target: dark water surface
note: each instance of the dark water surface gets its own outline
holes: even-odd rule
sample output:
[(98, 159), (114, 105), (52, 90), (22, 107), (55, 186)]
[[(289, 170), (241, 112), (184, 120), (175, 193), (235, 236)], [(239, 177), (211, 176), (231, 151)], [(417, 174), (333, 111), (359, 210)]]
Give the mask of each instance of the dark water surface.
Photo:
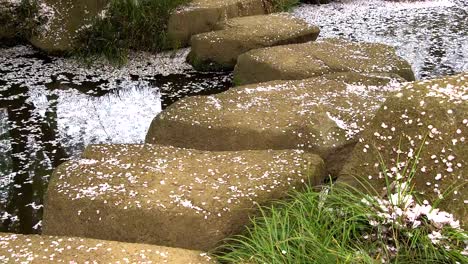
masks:
[[(231, 85), (232, 75), (223, 73), (196, 74), (185, 61), (188, 49), (160, 54), (133, 53), (127, 66), (115, 68), (103, 63), (97, 63), (91, 67), (86, 67), (71, 59), (49, 57), (41, 54), (30, 47), (21, 45), (0, 48), (0, 230), (27, 233), (40, 233), (43, 196), (52, 171), (62, 162), (79, 155), (86, 145), (97, 143), (141, 143), (152, 120), (157, 113), (182, 97), (199, 94), (212, 94), (226, 90)], [(381, 42), (395, 46), (399, 54), (411, 63), (418, 78), (424, 79), (453, 74), (468, 70), (468, 29), (467, 0), (440, 0), (411, 3), (391, 3), (378, 0), (343, 0), (332, 4), (317, 6), (303, 5), (292, 11), (295, 15), (321, 27), (321, 37), (339, 37), (357, 41)]]

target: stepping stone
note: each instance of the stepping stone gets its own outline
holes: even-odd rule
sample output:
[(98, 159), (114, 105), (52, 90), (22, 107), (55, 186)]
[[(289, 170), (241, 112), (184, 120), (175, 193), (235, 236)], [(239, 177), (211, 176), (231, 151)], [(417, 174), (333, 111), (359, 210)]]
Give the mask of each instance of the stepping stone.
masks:
[(86, 238), (30, 235), (25, 235), (5, 233), (0, 233), (0, 262), (3, 263), (137, 263), (200, 264), (217, 263), (204, 253), (190, 250), (149, 245), (90, 239)]
[(387, 95), (399, 87), (398, 77), (394, 78), (390, 75), (363, 75), (355, 73), (342, 73), (303, 80), (287, 81), (276, 81), (233, 88), (217, 95), (188, 97), (180, 100), (155, 117), (146, 136), (146, 143), (153, 143), (206, 150), (225, 151), (257, 149), (293, 149), (298, 148), (317, 153), (332, 166), (340, 166), (348, 151), (355, 143), (354, 135), (360, 132), (370, 120)]
[(42, 0), (41, 3), (42, 12), (49, 12), (47, 14), (49, 20), (45, 26), (39, 28), (39, 34), (32, 36), (29, 40), (34, 46), (48, 53), (60, 53), (70, 51), (75, 47), (79, 29), (88, 24), (104, 9), (108, 2), (107, 0), (85, 0), (75, 1)]
[(168, 37), (181, 47), (189, 46), (191, 36), (197, 34), (212, 31), (217, 23), (224, 20), (237, 17), (258, 15), (262, 14), (266, 14), (272, 11), (272, 6), (269, 1), (261, 0), (193, 0), (191, 3), (178, 9), (177, 11), (173, 13), (168, 22)]
[(320, 31), (318, 27), (309, 25), (303, 20), (291, 16), (282, 12), (281, 14), (264, 15), (236, 18), (228, 20), (217, 25), (214, 31), (193, 36), (191, 40), (192, 50), (188, 57), (188, 61), (198, 70), (232, 70), (236, 64), (237, 57), (246, 52), (254, 49), (294, 43), (301, 43), (316, 40)]
[(339, 72), (352, 72), (367, 73), (371, 72), (394, 73), (409, 81), (414, 81), (415, 77), (410, 65), (408, 62), (396, 55), (395, 49), (387, 45), (375, 43), (357, 43), (334, 39), (327, 39), (325, 40), (301, 44), (280, 46), (254, 50), (241, 55), (235, 68), (234, 77), (235, 82), (239, 85), (264, 82), (274, 80), (292, 80), (309, 78), (325, 74)]
[[(358, 180), (367, 180), (379, 193), (383, 193), (383, 187), (386, 186), (379, 164), (378, 153), (382, 156), (383, 160), (390, 171), (392, 180), (396, 179), (397, 165), (395, 161), (399, 154), (400, 166), (404, 166), (408, 161), (408, 157), (415, 156), (426, 137), (420, 154), (416, 172), (413, 182), (415, 191), (420, 194), (421, 201), (426, 199), (433, 204), (443, 194), (443, 198), (439, 207), (454, 214), (466, 228), (468, 223), (467, 201), (468, 197), (468, 163), (467, 158), (468, 146), (465, 142), (468, 138), (468, 72), (459, 75), (412, 83), (405, 87), (401, 92), (390, 98), (384, 104), (377, 112), (375, 117), (362, 134), (359, 141), (339, 177), (339, 181), (358, 186)], [(458, 187), (457, 192), (445, 192), (453, 187)]]
[(169, 146), (147, 145), (98, 145), (88, 147), (83, 154), (83, 159), (67, 162), (57, 168), (49, 184), (45, 205), (43, 224), (43, 234), (87, 237), (110, 240), (151, 244), (201, 250), (213, 249), (222, 240), (231, 235), (240, 233), (249, 221), (249, 217), (256, 213), (257, 205), (286, 196), (289, 191), (302, 187), (307, 183), (314, 185), (322, 183), (325, 178), (322, 159), (316, 155), (305, 153), (299, 150), (267, 151), (213, 152), (184, 149)]

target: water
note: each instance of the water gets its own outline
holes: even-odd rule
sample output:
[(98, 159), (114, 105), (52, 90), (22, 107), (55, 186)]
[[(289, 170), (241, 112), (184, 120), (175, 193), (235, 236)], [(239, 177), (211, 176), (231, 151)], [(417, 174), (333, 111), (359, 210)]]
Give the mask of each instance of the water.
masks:
[[(198, 94), (211, 94), (225, 91), (231, 84), (232, 75), (224, 73), (197, 74), (185, 61), (188, 49), (158, 54), (133, 53), (128, 64), (121, 68), (115, 68), (103, 62), (87, 67), (71, 59), (44, 56), (28, 46), (19, 45), (12, 47), (0, 47), (0, 216), (1, 222), (0, 231), (11, 231), (25, 233), (39, 233), (41, 228), (42, 203), (48, 180), (54, 168), (64, 161), (79, 155), (86, 145), (100, 143), (141, 143), (152, 120), (157, 113), (183, 97)], [(321, 27), (321, 37), (340, 37), (356, 41), (380, 42), (395, 46), (400, 55), (410, 61), (418, 78), (423, 79), (452, 74), (468, 70), (468, 31), (467, 0), (443, 0), (409, 3), (395, 3), (378, 0), (345, 0), (322, 6), (303, 5), (293, 10), (293, 14)]]
[(142, 143), (152, 120), (161, 110), (183, 97), (192, 95), (217, 93), (225, 90), (231, 86), (231, 75), (224, 73), (195, 73), (185, 61), (188, 50), (155, 55), (134, 53), (128, 66), (118, 69), (105, 64), (98, 64), (90, 68), (70, 59), (54, 58), (44, 56), (27, 45), (0, 49), (0, 216), (2, 220), (1, 230), (28, 233), (40, 232), (43, 196), (53, 169), (63, 162), (80, 154), (86, 145), (101, 143)]
[(312, 24), (318, 25), (321, 29), (320, 38), (335, 37), (347, 39), (354, 41), (362, 41), (383, 43), (396, 47), (398, 54), (410, 62), (418, 79), (427, 79), (439, 76), (450, 75), (468, 70), (468, 0), (433, 0), (404, 2), (404, 1), (395, 2), (380, 0), (339, 0), (330, 4), (317, 6), (303, 5), (297, 8), (293, 12), (295, 16), (302, 18)]

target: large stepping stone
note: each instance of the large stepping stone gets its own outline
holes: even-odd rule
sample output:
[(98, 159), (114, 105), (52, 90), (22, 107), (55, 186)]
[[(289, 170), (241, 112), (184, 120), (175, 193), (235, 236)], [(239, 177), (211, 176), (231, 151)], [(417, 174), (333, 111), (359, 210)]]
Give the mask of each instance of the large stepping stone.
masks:
[[(460, 75), (431, 80), (412, 83), (407, 86), (399, 93), (388, 99), (378, 111), (375, 117), (362, 134), (359, 141), (339, 177), (339, 182), (343, 182), (360, 187), (359, 181), (367, 181), (380, 193), (384, 193), (385, 180), (381, 171), (379, 153), (389, 170), (391, 180), (395, 180), (397, 175), (408, 162), (409, 157), (414, 157), (422, 144), (422, 148), (416, 174), (413, 181), (415, 191), (421, 195), (421, 201), (425, 199), (433, 203), (440, 197), (444, 197), (440, 205), (443, 209), (455, 214), (467, 228), (468, 220), (467, 206), (468, 200), (468, 164), (467, 160), (468, 154), (468, 99), (468, 72)], [(455, 187), (459, 190), (446, 193), (451, 187)], [(400, 163), (397, 167), (396, 162), (398, 155)]]
[(293, 17), (288, 14), (277, 14), (253, 16), (230, 19), (217, 25), (214, 31), (193, 36), (191, 40), (192, 49), (188, 57), (188, 61), (198, 70), (232, 70), (236, 64), (238, 56), (246, 52), (254, 49), (294, 43), (301, 43), (316, 40), (320, 31), (318, 27), (312, 26), (300, 19)]
[(201, 252), (183, 249), (141, 244), (126, 243), (111, 241), (99, 240), (84, 238), (52, 236), (26, 235), (0, 233), (0, 262), (5, 263), (108, 263), (152, 263), (157, 264), (161, 263), (176, 264), (200, 264), (217, 263), (206, 254)]
[(188, 46), (192, 35), (207, 32), (214, 30), (217, 23), (224, 20), (237, 17), (258, 15), (262, 14), (266, 14), (272, 11), (272, 6), (269, 0), (193, 0), (191, 3), (176, 10), (169, 19), (168, 26), (168, 35), (172, 41), (181, 47)]
[(324, 178), (323, 163), (321, 157), (298, 150), (272, 151), (210, 152), (155, 145), (98, 145), (88, 147), (83, 154), (83, 159), (67, 162), (57, 168), (49, 184), (45, 205), (43, 224), (43, 234), (88, 237), (120, 241), (154, 244), (191, 249), (206, 250), (212, 249), (224, 238), (241, 232), (260, 204), (286, 196), (289, 191), (302, 187), (306, 184), (316, 185), (322, 183)]
[(409, 63), (397, 55), (394, 48), (387, 45), (375, 43), (357, 43), (334, 39), (327, 39), (325, 40), (300, 44), (280, 46), (254, 50), (241, 55), (235, 68), (234, 75), (235, 82), (240, 85), (245, 84), (258, 83), (273, 80), (292, 80), (309, 78), (326, 74), (338, 72), (352, 72), (367, 73), (371, 72), (394, 73), (409, 81), (415, 80), (414, 74)]
[(328, 161), (330, 171), (337, 171), (349, 148), (355, 144), (354, 135), (358, 133), (365, 127), (388, 94), (398, 88), (398, 79), (393, 79), (391, 75), (363, 75), (354, 73), (336, 74), (297, 81), (276, 81), (233, 88), (218, 95), (189, 97), (180, 100), (155, 117), (147, 134), (145, 142), (207, 150), (224, 151), (258, 149), (293, 149), (298, 148), (317, 153)]
[(43, 0), (40, 7), (43, 13), (47, 16), (48, 20), (45, 25), (42, 26), (38, 29), (39, 33), (31, 37), (29, 41), (36, 47), (44, 51), (51, 53), (59, 53), (71, 51), (76, 47), (76, 40), (80, 28), (91, 23), (93, 20), (105, 7), (108, 4), (109, 0), (71, 0), (67, 1), (59, 0)]

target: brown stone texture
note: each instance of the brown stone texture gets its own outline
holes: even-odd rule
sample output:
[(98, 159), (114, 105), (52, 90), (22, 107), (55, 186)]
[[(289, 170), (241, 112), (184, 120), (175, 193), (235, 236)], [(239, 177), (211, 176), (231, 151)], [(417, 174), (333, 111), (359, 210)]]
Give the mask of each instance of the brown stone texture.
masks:
[(241, 232), (260, 204), (284, 197), (290, 191), (308, 184), (315, 185), (321, 184), (324, 178), (323, 162), (320, 157), (297, 150), (273, 150), (226, 152), (211, 152), (148, 144), (146, 145), (103, 145), (91, 146), (86, 149), (81, 159), (64, 163), (54, 173), (49, 184), (45, 205), (43, 224), (43, 234), (87, 237), (110, 240), (153, 244), (191, 249), (206, 250), (212, 249), (224, 238)]
[(315, 40), (318, 36), (320, 31), (318, 27), (309, 25), (305, 21), (293, 17), (286, 13), (278, 13), (280, 14), (263, 15), (235, 18), (220, 23), (215, 27), (215, 31), (196, 35), (191, 38), (191, 43), (192, 49), (189, 55), (188, 60), (197, 70), (232, 70), (236, 64), (238, 56), (248, 51), (255, 49), (294, 43), (301, 43)]
[(335, 160), (327, 163), (334, 167), (339, 167), (348, 149), (356, 143), (355, 135), (364, 129), (386, 97), (399, 88), (401, 79), (394, 75), (346, 73), (342, 74), (333, 74), (316, 78), (290, 81), (275, 81), (237, 87), (217, 95), (188, 97), (177, 102), (155, 117), (146, 136), (146, 143), (170, 145), (206, 150), (224, 151), (262, 149), (302, 149), (318, 154), (326, 160)]
[[(468, 166), (467, 162), (468, 152), (466, 141), (468, 137), (468, 73), (459, 75), (412, 83), (407, 86), (400, 92), (389, 98), (377, 112), (375, 117), (360, 137), (359, 141), (339, 177), (339, 181), (360, 187), (359, 181), (369, 181), (370, 185), (379, 193), (384, 193), (385, 178), (381, 168), (382, 162), (388, 169), (388, 182), (395, 181), (397, 173), (403, 174), (404, 166), (412, 165), (420, 150), (416, 172), (411, 182), (416, 192), (421, 200), (426, 199), (432, 203), (443, 197), (440, 205), (443, 209), (453, 213), (466, 225), (468, 218), (467, 210), (468, 194), (467, 182)], [(406, 177), (399, 181), (409, 181)], [(382, 160), (378, 159), (380, 153)]]
[(271, 47), (253, 50), (243, 54), (238, 57), (238, 62), (235, 68), (234, 75), (235, 83), (241, 85), (276, 80), (287, 80), (304, 79), (331, 73), (341, 72), (376, 73), (376, 72), (397, 74), (408, 81), (413, 81), (415, 77), (409, 63), (404, 60), (397, 55), (394, 48), (387, 45), (375, 43), (358, 43), (335, 39), (325, 39), (320, 41)]
[(231, 18), (264, 14), (271, 12), (271, 3), (267, 0), (193, 0), (191, 3), (178, 9), (170, 18), (168, 24), (168, 36), (177, 46), (184, 47), (189, 45), (191, 36), (194, 35), (214, 30), (216, 24)]
[(0, 263), (30, 263), (34, 264), (61, 263), (122, 263), (157, 264), (161, 263), (176, 264), (200, 264), (217, 263), (206, 254), (201, 252), (183, 249), (141, 244), (126, 243), (85, 238), (53, 236), (25, 235), (16, 234), (0, 233)]
[(42, 0), (42, 1), (50, 12), (50, 16), (47, 22), (38, 29), (39, 33), (31, 37), (30, 42), (36, 47), (48, 53), (61, 53), (70, 51), (75, 48), (76, 38), (81, 27), (85, 26), (91, 23), (94, 18), (103, 10), (109, 1), (110, 0)]

